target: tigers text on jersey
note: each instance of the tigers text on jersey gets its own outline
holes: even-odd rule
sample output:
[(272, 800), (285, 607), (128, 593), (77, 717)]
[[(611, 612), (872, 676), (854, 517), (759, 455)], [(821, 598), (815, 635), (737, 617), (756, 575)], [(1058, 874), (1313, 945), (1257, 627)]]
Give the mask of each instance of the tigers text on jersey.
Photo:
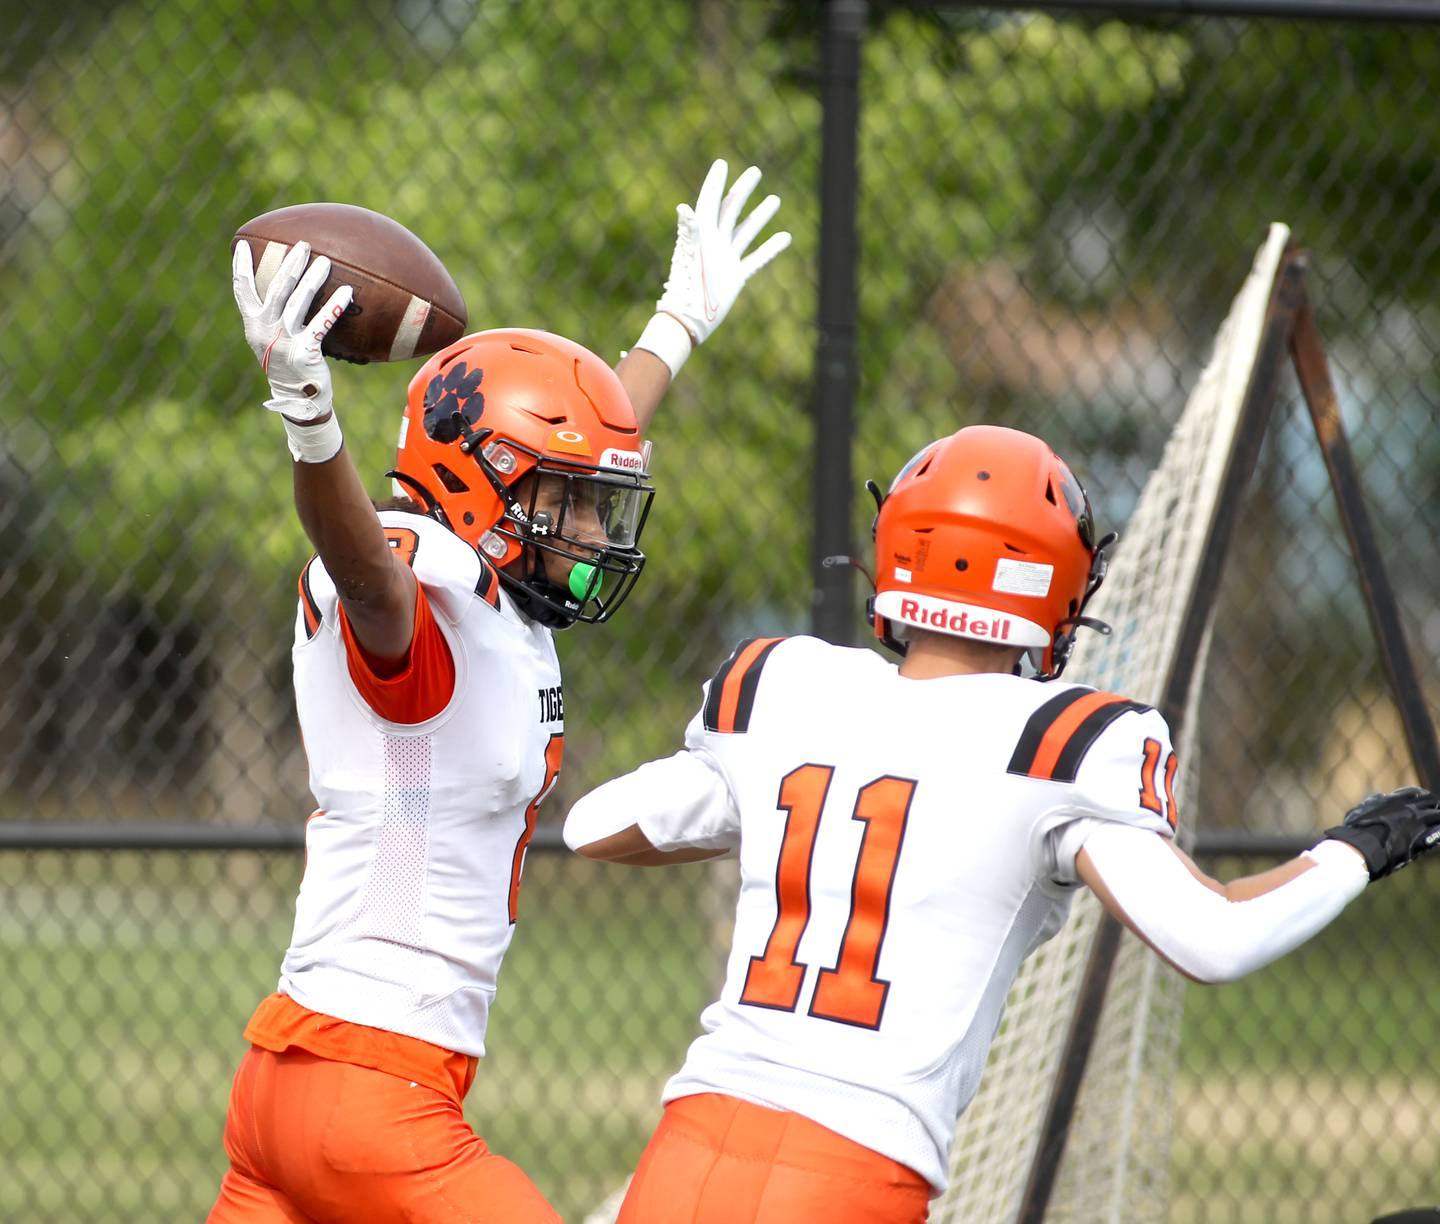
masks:
[(704, 1031), (665, 1090), (665, 1099), (716, 1091), (799, 1113), (918, 1171), (941, 1193), (957, 1117), (973, 1096), (1010, 986), (1023, 958), (1063, 924), (1076, 878), (1074, 864), (1086, 818), (1132, 824), (1168, 836), (1172, 833), (1174, 756), (1164, 718), (1146, 706), (1083, 687), (994, 673), (911, 680), (877, 654), (803, 638), (755, 640), (738, 648), (707, 688), (705, 704), (687, 732), (687, 750), (709, 762), (730, 792), (729, 828), (717, 827), (716, 804), (700, 820), (657, 816), (640, 827), (659, 849), (739, 840), (741, 887), (724, 991), (701, 1018)]
[(512, 936), (520, 876), (539, 801), (556, 780), (563, 748), (559, 668), (550, 632), (520, 615), (473, 548), (434, 520), (399, 511), (379, 515), (389, 541), (412, 566), (455, 666), (453, 692), (438, 713), (415, 725), (385, 721), (362, 696), (351, 674), (334, 585), (316, 559), (302, 577), (293, 659), (297, 704), (318, 811), (306, 825), (306, 864), (291, 944), (284, 958), (279, 990), (305, 1007), (350, 1022), (412, 1036), (459, 1053), (480, 1056), (499, 967)]

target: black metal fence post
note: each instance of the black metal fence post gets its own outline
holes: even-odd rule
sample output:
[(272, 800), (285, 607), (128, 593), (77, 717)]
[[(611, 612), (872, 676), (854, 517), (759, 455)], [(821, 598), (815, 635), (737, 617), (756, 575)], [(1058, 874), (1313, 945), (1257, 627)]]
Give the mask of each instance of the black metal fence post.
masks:
[(827, 0), (822, 31), (822, 111), (821, 202), (817, 352), (815, 368), (812, 570), (813, 579), (812, 632), (830, 643), (851, 642), (857, 628), (854, 574), (848, 567), (823, 568), (824, 557), (852, 553), (852, 440), (856, 382), (858, 131), (860, 57), (867, 16), (867, 0)]

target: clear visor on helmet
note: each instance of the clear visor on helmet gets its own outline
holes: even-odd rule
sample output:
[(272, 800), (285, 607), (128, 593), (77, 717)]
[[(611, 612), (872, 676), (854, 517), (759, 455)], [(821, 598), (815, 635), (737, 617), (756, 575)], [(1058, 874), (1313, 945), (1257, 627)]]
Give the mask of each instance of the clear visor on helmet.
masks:
[[(634, 548), (639, 532), (651, 491), (637, 486), (626, 477), (624, 484), (616, 484), (603, 477), (577, 477), (569, 477), (565, 509), (567, 522), (574, 525), (598, 525), (607, 543), (613, 547)], [(569, 534), (575, 534), (573, 525)]]
[[(499, 575), (526, 614), (547, 625), (562, 628), (577, 622), (598, 623), (610, 617), (632, 590), (646, 560), (638, 545), (654, 491), (647, 478), (648, 445), (637, 452), (616, 452), (625, 462), (601, 467), (571, 462), (496, 438), (478, 452), (477, 462), (505, 505), (503, 516), (480, 540), (479, 548), (493, 559), (503, 561), (508, 552), (511, 560), (500, 566)], [(531, 457), (535, 465), (516, 479), (516, 451)]]
[(522, 520), (528, 524), (530, 537), (547, 538), (555, 544), (599, 551), (607, 549), (631, 550), (636, 547), (654, 490), (641, 476), (568, 468), (542, 460), (528, 489), (528, 496), (522, 495), (516, 508)]

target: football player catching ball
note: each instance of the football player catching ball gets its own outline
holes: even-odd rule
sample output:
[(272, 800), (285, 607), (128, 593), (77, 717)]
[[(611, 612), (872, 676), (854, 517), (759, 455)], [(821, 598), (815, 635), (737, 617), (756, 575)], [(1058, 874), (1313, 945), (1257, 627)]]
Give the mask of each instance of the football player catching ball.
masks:
[(234, 297), (291, 443), (296, 511), (317, 553), (300, 576), (293, 653), (296, 698), (317, 809), (306, 826), (306, 866), (277, 991), (261, 1002), (244, 1032), (250, 1044), (234, 1079), (224, 1140), (229, 1161), (211, 1221), (559, 1222), (559, 1217), (520, 1168), (490, 1151), (464, 1120), (461, 1103), (474, 1078), (501, 962), (513, 934), (522, 869), (538, 806), (562, 767), (564, 720), (553, 630), (608, 619), (632, 589), (645, 560), (639, 542), (652, 494), (644, 433), (671, 377), (724, 318), (749, 277), (789, 244), (783, 232), (748, 250), (780, 204), (773, 195), (739, 218), (761, 172), (749, 167), (726, 192), (727, 164), (713, 164), (693, 209), (682, 204), (672, 268), (655, 316), (615, 371), (578, 343), (542, 331), (498, 330), (467, 336), (430, 358), (411, 382), (392, 478), (399, 498), (377, 514), (342, 443), (321, 341), (350, 298), (346, 287), (312, 310), (330, 263), (296, 242), (261, 299), (245, 241), (235, 248)]
[[(897, 667), (870, 650), (840, 648), (809, 637), (744, 641), (710, 679), (681, 750), (585, 795), (567, 816), (565, 841), (583, 856), (637, 865), (690, 862), (738, 852), (741, 883), (726, 981), (683, 1065), (664, 1088), (664, 1116), (642, 1156), (619, 1215), (619, 1224), (909, 1224), (926, 1219), (928, 1200), (944, 1191), (956, 1119), (974, 1096), (1007, 993), (1025, 956), (1062, 926), (1075, 889), (1089, 885), (1110, 911), (1183, 975), (1204, 983), (1230, 980), (1266, 964), (1316, 934), (1365, 887), (1440, 842), (1440, 802), (1419, 787), (1369, 797), (1305, 854), (1268, 872), (1223, 884), (1204, 875), (1174, 843), (1176, 758), (1165, 718), (1142, 703), (1060, 680), (1087, 602), (1103, 578), (1108, 539), (1097, 539), (1088, 498), (1067, 465), (1038, 437), (979, 425), (927, 445), (897, 475), (876, 516), (875, 631), (902, 656)], [(1037, 674), (1019, 674), (1027, 651)]]

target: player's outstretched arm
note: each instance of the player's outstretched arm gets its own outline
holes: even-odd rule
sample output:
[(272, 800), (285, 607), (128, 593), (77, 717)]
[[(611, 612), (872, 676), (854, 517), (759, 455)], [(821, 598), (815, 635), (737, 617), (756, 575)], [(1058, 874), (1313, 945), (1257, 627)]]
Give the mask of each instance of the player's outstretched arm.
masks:
[(418, 590), (413, 577), (388, 546), (372, 505), (346, 449), (334, 411), (330, 374), (321, 346), (326, 334), (347, 308), (354, 290), (341, 286), (318, 310), (312, 311), (313, 298), (329, 274), (330, 262), (324, 255), (309, 262), (310, 247), (297, 242), (287, 254), (262, 300), (256, 288), (250, 244), (242, 240), (236, 244), (232, 269), (232, 289), (244, 323), (246, 338), (266, 374), (271, 394), (264, 405), (283, 420), (292, 456), (296, 507), (301, 523), (335, 584), (357, 641), (376, 665), (400, 664), (409, 652)]
[(677, 207), (677, 236), (668, 277), (655, 314), (632, 349), (615, 368), (631, 399), (642, 433), (646, 432), (661, 398), (695, 347), (703, 343), (725, 319), (748, 280), (790, 244), (792, 235), (784, 231), (773, 234), (753, 250), (749, 249), (780, 207), (779, 196), (768, 195), (742, 221), (741, 214), (762, 175), (758, 168), (750, 165), (726, 191), (728, 164), (722, 159), (712, 163), (694, 205), (683, 203)]
[(1111, 913), (1179, 971), (1197, 982), (1231, 981), (1269, 963), (1320, 932), (1372, 880), (1384, 877), (1440, 844), (1440, 803), (1428, 792), (1414, 787), (1367, 798), (1306, 854), (1264, 873), (1221, 884), (1207, 876), (1166, 839), (1141, 829), (1120, 825), (1097, 825), (1076, 857), (1076, 871)]
[(635, 866), (662, 866), (702, 861), (730, 854), (738, 844), (739, 816), (722, 776), (699, 754), (684, 750), (668, 758), (647, 763), (631, 773), (605, 783), (583, 796), (568, 813), (562, 833), (569, 848), (584, 857)]

